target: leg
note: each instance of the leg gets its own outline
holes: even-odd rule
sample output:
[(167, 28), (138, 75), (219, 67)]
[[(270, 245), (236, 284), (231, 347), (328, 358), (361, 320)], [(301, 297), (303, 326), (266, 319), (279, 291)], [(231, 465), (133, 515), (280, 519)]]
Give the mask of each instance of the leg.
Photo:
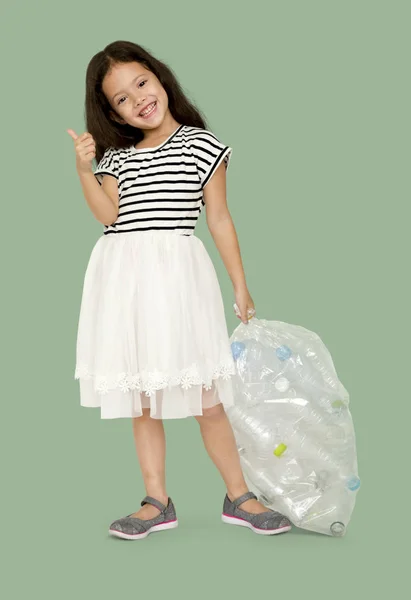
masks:
[[(223, 405), (220, 403), (212, 407), (203, 409), (203, 414), (195, 417), (200, 426), (201, 433), (207, 452), (219, 471), (226, 485), (228, 498), (232, 501), (248, 491), (248, 488), (243, 475), (234, 434), (230, 423), (224, 409)], [(259, 513), (267, 511), (267, 508), (255, 499), (251, 499), (241, 504), (241, 509), (253, 513)]]
[[(132, 419), (133, 432), (135, 445), (147, 495), (154, 497), (166, 505), (168, 501), (168, 495), (166, 491), (165, 474), (165, 450), (166, 446), (163, 422), (161, 419), (154, 419), (149, 416), (150, 408), (143, 408), (143, 415)], [(160, 512), (157, 508), (151, 505), (145, 505), (138, 511), (131, 515), (143, 519), (151, 519), (158, 515)]]

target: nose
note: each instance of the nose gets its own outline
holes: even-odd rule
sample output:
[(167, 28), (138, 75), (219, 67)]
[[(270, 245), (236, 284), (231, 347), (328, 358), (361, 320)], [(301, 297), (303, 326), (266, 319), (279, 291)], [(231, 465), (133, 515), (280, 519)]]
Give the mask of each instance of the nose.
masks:
[(145, 96), (144, 96), (140, 99), (136, 98), (136, 100), (135, 107), (138, 108), (143, 106), (145, 101)]

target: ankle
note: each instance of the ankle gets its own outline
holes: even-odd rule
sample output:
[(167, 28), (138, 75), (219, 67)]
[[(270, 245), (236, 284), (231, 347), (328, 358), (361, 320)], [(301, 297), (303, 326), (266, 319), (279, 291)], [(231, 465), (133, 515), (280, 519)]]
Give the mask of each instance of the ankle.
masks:
[(232, 502), (238, 498), (249, 491), (247, 487), (238, 489), (233, 489), (227, 490), (227, 495), (231, 503)]
[(166, 494), (162, 493), (150, 492), (146, 492), (146, 495), (156, 499), (157, 500), (161, 502), (166, 506), (167, 506), (169, 498)]

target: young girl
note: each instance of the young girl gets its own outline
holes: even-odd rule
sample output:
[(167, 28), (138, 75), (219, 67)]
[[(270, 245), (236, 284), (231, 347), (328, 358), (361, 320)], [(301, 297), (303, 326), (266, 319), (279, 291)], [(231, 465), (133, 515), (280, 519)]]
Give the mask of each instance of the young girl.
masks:
[[(165, 486), (165, 437), (162, 419), (196, 417), (206, 449), (224, 480), (227, 490), (223, 505), (223, 522), (248, 526), (257, 533), (274, 534), (290, 530), (290, 522), (282, 515), (262, 505), (248, 489), (242, 472), (234, 434), (224, 409), (234, 403), (232, 382), (235, 366), (231, 351), (220, 287), (213, 264), (202, 242), (193, 232), (201, 210), (205, 205), (207, 224), (232, 281), (240, 318), (245, 324), (256, 312), (246, 284), (236, 233), (226, 202), (226, 171), (232, 150), (207, 129), (200, 113), (184, 94), (171, 69), (140, 46), (127, 41), (116, 41), (95, 55), (89, 63), (86, 78), (86, 132), (79, 136), (72, 130), (67, 130), (75, 142), (76, 167), (86, 201), (97, 220), (104, 224), (104, 232), (93, 248), (85, 274), (78, 329), (75, 379), (79, 379), (81, 406), (100, 407), (102, 418), (129, 417), (132, 421), (135, 444), (147, 495), (141, 503), (141, 509), (113, 522), (108, 531), (113, 535), (128, 539), (142, 539), (152, 532), (176, 527), (178, 523), (174, 506)], [(93, 174), (91, 163), (95, 157), (98, 164)]]

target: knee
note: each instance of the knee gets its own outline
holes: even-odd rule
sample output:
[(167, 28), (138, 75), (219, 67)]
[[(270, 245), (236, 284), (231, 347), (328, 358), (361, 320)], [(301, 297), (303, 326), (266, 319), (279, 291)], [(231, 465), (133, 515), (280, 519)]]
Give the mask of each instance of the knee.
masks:
[(195, 415), (195, 419), (196, 419), (198, 423), (210, 422), (219, 418), (225, 414), (224, 407), (222, 403), (216, 405), (208, 408), (203, 408), (203, 415)]

